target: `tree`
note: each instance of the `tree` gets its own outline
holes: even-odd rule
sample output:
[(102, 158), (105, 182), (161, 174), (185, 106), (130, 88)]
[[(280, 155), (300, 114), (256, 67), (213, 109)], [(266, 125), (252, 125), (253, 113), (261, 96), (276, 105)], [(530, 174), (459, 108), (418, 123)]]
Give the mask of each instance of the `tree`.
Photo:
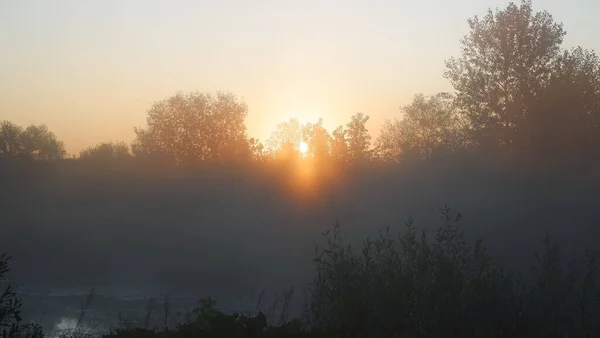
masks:
[(346, 138), (346, 131), (343, 126), (339, 126), (332, 132), (331, 149), (331, 154), (333, 159), (339, 161), (346, 161), (348, 158), (348, 152), (349, 152), (347, 143)]
[(103, 161), (118, 160), (128, 158), (131, 156), (128, 145), (123, 142), (104, 142), (92, 147), (90, 147), (80, 152), (79, 157), (80, 159), (85, 160)]
[(451, 81), (457, 95), (457, 102), (468, 118), (471, 135), (481, 146), (500, 146), (510, 149), (517, 148), (526, 143), (529, 136), (523, 126), (551, 78), (552, 66), (558, 57), (565, 32), (561, 24), (555, 22), (548, 12), (533, 13), (530, 0), (525, 0), (518, 6), (511, 2), (504, 10), (490, 11), (481, 19), (476, 16), (469, 20), (470, 32), (461, 40), (462, 52), (460, 58), (452, 58), (446, 63), (447, 69), (444, 76)]
[(330, 157), (331, 149), (331, 136), (323, 126), (323, 121), (321, 117), (316, 123), (308, 123), (303, 126), (303, 139), (308, 145), (308, 155), (315, 159), (317, 163), (325, 161)]
[(24, 151), (23, 146), (21, 140), (23, 129), (19, 126), (9, 121), (2, 121), (0, 124), (0, 154), (5, 158), (18, 158), (22, 156)]
[(22, 134), (22, 142), (26, 155), (34, 159), (39, 160), (53, 161), (63, 159), (66, 154), (63, 142), (58, 140), (55, 134), (48, 129), (46, 125), (29, 125)]
[(357, 113), (352, 117), (350, 122), (346, 124), (346, 127), (340, 126), (331, 134), (323, 127), (323, 121), (321, 118), (315, 123), (300, 124), (297, 119), (291, 119), (286, 122), (280, 123), (267, 141), (267, 147), (269, 152), (281, 158), (282, 156), (291, 158), (300, 156), (299, 149), (300, 144), (304, 142), (308, 144), (308, 151), (307, 155), (313, 159), (318, 163), (332, 159), (338, 161), (354, 161), (367, 160), (371, 158), (370, 141), (371, 137), (365, 124), (370, 118), (362, 113)]
[(402, 121), (397, 119), (392, 120), (386, 119), (380, 131), (380, 134), (377, 139), (375, 145), (375, 151), (378, 158), (386, 161), (399, 162), (401, 159), (403, 152), (403, 148)]
[(30, 158), (36, 160), (52, 161), (62, 159), (66, 154), (63, 142), (58, 140), (55, 134), (50, 131), (46, 125), (31, 125), (24, 129), (14, 123), (7, 121), (3, 121), (0, 125), (0, 155), (9, 158)]
[(453, 105), (453, 99), (448, 93), (440, 93), (429, 98), (421, 94), (415, 96), (412, 103), (401, 108), (404, 115), (402, 120), (386, 121), (377, 140), (376, 147), (378, 153), (384, 160), (399, 161), (401, 157), (410, 157), (422, 159), (430, 159), (437, 151), (449, 151), (460, 147), (461, 143), (459, 117)]
[(345, 134), (346, 138), (349, 159), (355, 161), (367, 160), (371, 158), (370, 143), (371, 137), (366, 126), (366, 122), (369, 120), (369, 116), (367, 116), (362, 113), (357, 113), (351, 117), (351, 121), (346, 126)]
[(135, 154), (157, 154), (170, 157), (179, 163), (210, 159), (237, 158), (249, 158), (251, 154), (246, 132), (245, 119), (247, 115), (247, 105), (232, 94), (219, 92), (215, 96), (208, 93), (192, 93), (184, 94), (180, 92), (169, 98), (154, 104), (147, 112), (147, 129), (135, 128), (136, 138), (132, 147)]
[(268, 154), (265, 149), (263, 144), (258, 140), (260, 139), (251, 138), (249, 141), (250, 150), (253, 162), (262, 162), (267, 161), (269, 157)]
[[(298, 158), (302, 155), (315, 160), (315, 163), (322, 163), (331, 157), (331, 136), (327, 130), (323, 127), (323, 121), (320, 117), (316, 123), (312, 123), (300, 124), (297, 119), (293, 118), (286, 122), (280, 123), (267, 141), (268, 152), (281, 159), (285, 158), (289, 159)], [(309, 146), (306, 154), (300, 154), (300, 144), (304, 142)]]
[(288, 121), (284, 122), (278, 124), (267, 141), (266, 140), (267, 151), (271, 154), (277, 157), (297, 157), (299, 153), (299, 144), (304, 141), (303, 127), (297, 119), (293, 118)]
[(600, 160), (597, 150), (600, 145), (600, 134), (597, 130), (600, 126), (600, 60), (594, 52), (578, 47), (569, 51), (565, 51), (557, 59), (552, 69), (552, 74), (538, 105), (531, 115), (526, 128), (531, 136), (531, 140), (528, 148), (530, 154), (537, 154), (546, 159), (560, 160), (571, 166), (584, 165), (589, 162)]

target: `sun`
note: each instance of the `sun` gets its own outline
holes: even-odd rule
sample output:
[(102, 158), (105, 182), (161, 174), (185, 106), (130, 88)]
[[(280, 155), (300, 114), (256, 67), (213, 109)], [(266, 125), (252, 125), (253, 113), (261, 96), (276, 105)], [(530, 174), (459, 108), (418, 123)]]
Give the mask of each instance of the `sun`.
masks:
[(306, 142), (301, 142), (299, 145), (299, 150), (302, 155), (306, 155), (308, 151), (309, 146), (308, 145)]

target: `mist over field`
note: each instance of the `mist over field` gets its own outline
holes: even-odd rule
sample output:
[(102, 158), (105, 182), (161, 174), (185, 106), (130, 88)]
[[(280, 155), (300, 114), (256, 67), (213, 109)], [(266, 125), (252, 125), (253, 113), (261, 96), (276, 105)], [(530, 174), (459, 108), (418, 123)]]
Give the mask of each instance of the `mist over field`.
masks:
[[(565, 245), (566, 254), (582, 253), (583, 248), (599, 250), (595, 202), (599, 198), (597, 182), (588, 180), (534, 177), (527, 171), (505, 173), (489, 167), (469, 165), (465, 160), (453, 163), (420, 164), (401, 168), (395, 165), (351, 169), (330, 184), (324, 183), (303, 190), (290, 188), (286, 172), (263, 175), (252, 170), (206, 169), (191, 172), (181, 169), (147, 170), (122, 163), (98, 170), (71, 161), (61, 164), (33, 164), (26, 170), (2, 175), (4, 184), (2, 210), (4, 225), (0, 246), (13, 255), (15, 283), (30, 292), (69, 295), (45, 300), (57, 304), (65, 302), (76, 312), (90, 287), (112, 299), (136, 299), (134, 302), (95, 300), (95, 306), (112, 315), (122, 309), (144, 309), (148, 300), (169, 294), (172, 299), (180, 298), (182, 306), (193, 307), (196, 298), (216, 296), (223, 308), (235, 310), (251, 308), (262, 290), (273, 296), (292, 286), (301, 290), (311, 282), (315, 246), (324, 244), (322, 233), (339, 221), (347, 240), (358, 247), (367, 236), (373, 238), (385, 225), (404, 232), (404, 223), (412, 216), (417, 224), (431, 228), (438, 226), (444, 221), (437, 210), (447, 204), (465, 215), (464, 228), (469, 236), (483, 236), (493, 252), (510, 266), (525, 270), (533, 263), (533, 253), (542, 249), (544, 235), (549, 235)], [(299, 291), (294, 298), (294, 309), (297, 314), (304, 301)]]

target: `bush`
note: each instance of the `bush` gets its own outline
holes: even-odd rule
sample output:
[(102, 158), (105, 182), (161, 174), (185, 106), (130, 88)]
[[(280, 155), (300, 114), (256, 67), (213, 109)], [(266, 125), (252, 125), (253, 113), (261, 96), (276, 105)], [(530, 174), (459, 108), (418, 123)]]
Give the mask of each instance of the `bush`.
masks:
[(161, 330), (142, 328), (129, 328), (117, 329), (110, 334), (103, 336), (106, 338), (120, 338), (161, 337), (167, 335), (170, 337), (245, 337), (288, 337), (292, 338), (297, 337), (306, 337), (310, 334), (304, 330), (300, 321), (296, 319), (276, 325), (268, 325), (266, 316), (262, 311), (253, 316), (242, 315), (238, 313), (226, 314), (216, 309), (216, 302), (211, 298), (199, 300), (197, 308), (192, 311), (196, 318), (186, 323), (177, 325), (172, 331), (167, 328)]
[(574, 261), (565, 269), (558, 244), (546, 239), (546, 253), (536, 258), (538, 263), (529, 280), (505, 270), (490, 254), (480, 238), (469, 246), (460, 225), (462, 216), (448, 208), (441, 209), (445, 222), (432, 236), (425, 230), (419, 230), (410, 219), (406, 224), (406, 231), (402, 234), (393, 233), (389, 227), (382, 231), (378, 239), (365, 241), (361, 251), (357, 252), (342, 242), (339, 224), (325, 234), (328, 240), (326, 248), (316, 250), (316, 275), (310, 288), (310, 300), (308, 305), (307, 318), (312, 328), (318, 328), (335, 335), (422, 337), (496, 337), (500, 336), (521, 337), (544, 336), (577, 337), (600, 336), (599, 291), (595, 283), (596, 265), (592, 254), (584, 261)]

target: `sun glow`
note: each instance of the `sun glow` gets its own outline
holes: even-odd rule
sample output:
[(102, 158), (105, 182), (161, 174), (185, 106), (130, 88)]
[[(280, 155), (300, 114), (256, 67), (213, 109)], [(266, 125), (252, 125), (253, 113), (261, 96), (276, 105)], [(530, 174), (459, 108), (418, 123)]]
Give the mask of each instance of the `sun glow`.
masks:
[(309, 148), (307, 143), (305, 142), (301, 142), (299, 145), (299, 150), (300, 152), (303, 156), (307, 154)]

